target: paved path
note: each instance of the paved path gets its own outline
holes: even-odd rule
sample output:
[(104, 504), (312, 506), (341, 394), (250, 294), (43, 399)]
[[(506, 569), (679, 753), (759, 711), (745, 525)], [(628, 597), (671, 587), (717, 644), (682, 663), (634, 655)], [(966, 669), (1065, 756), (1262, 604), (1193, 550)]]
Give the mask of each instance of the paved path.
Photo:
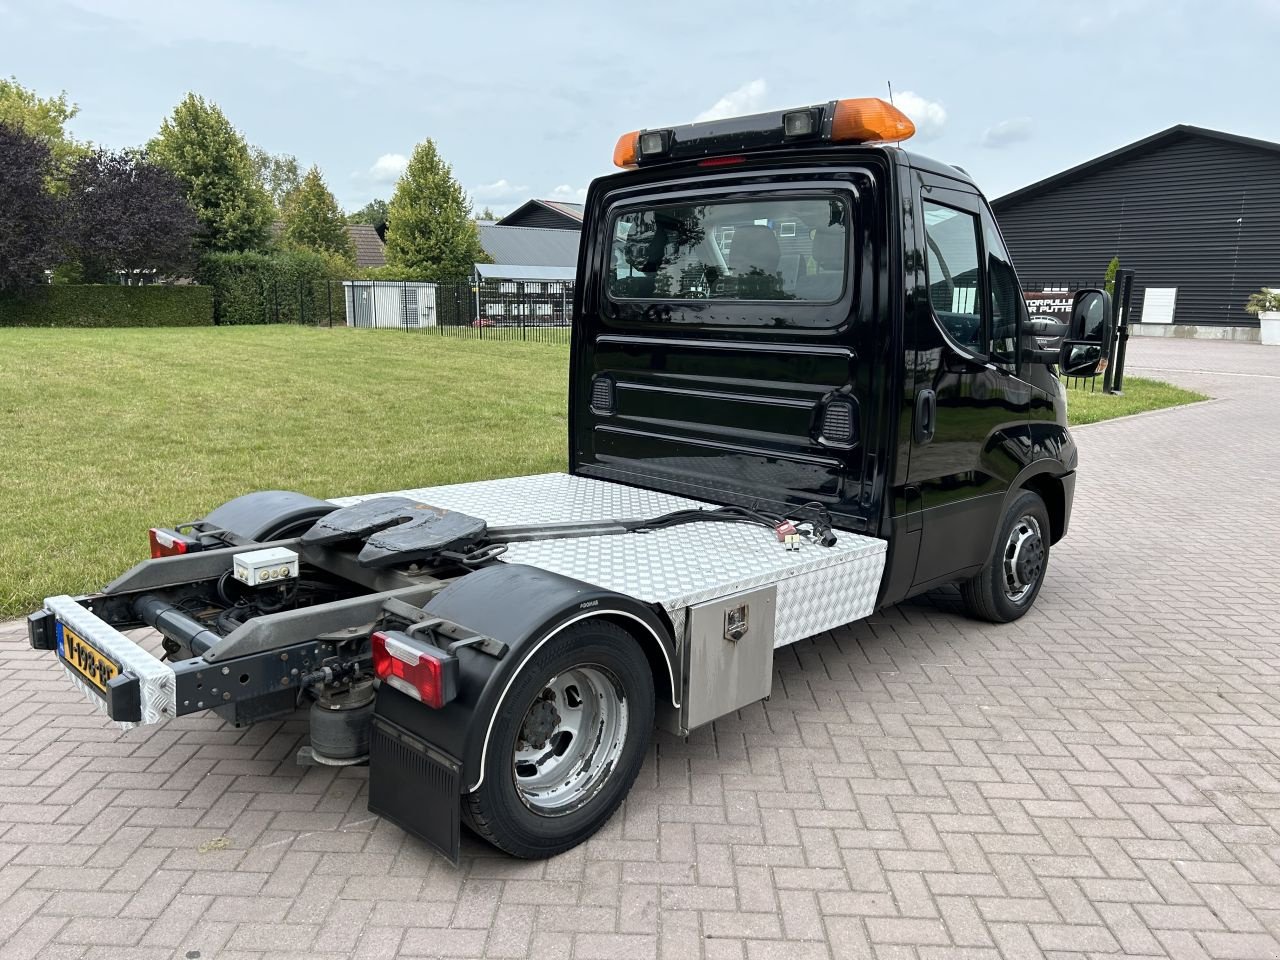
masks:
[(48, 658), (31, 654), (14, 624), (0, 629), (0, 956), (169, 958), (461, 956), (576, 958), (984, 958), (1140, 956), (1276, 958), (1280, 949), (1280, 349), (1230, 344), (1133, 340), (1130, 362), (1219, 397), (1213, 403), (1079, 429), (1082, 465), (1071, 537), (1054, 553), (1048, 583), (1032, 616), (998, 629), (960, 619), (944, 594), (782, 651), (774, 698), (689, 739), (660, 738), (623, 813), (589, 844), (548, 863), (518, 863), (469, 840), (457, 871), (366, 811), (364, 771), (299, 770), (291, 761), (305, 726), (292, 720), (239, 731), (199, 718), (120, 735), (77, 699)]

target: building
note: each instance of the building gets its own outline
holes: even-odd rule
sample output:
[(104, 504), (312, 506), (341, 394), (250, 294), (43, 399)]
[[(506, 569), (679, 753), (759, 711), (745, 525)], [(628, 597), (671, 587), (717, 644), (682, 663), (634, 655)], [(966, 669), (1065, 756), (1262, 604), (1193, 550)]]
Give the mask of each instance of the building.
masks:
[(482, 223), (477, 225), (481, 245), (495, 265), (576, 267), (580, 232), (549, 228), (518, 227)]
[(580, 231), (582, 227), (584, 204), (552, 200), (531, 199), (495, 223), (501, 226), (532, 227)]
[(1280, 144), (1180, 124), (1001, 197), (991, 203), (1026, 289), (1100, 283), (1110, 260), (1117, 256), (1124, 268), (1136, 271), (1130, 316), (1136, 334), (1258, 339), (1258, 319), (1243, 312), (1248, 295), (1264, 287), (1280, 287)]
[[(376, 228), (370, 224), (350, 223), (345, 226), (355, 252), (356, 267), (363, 268), (386, 266), (385, 245)], [(284, 233), (284, 222), (276, 220), (271, 224), (270, 233), (273, 241), (279, 241)]]
[(386, 265), (385, 244), (374, 226), (369, 224), (347, 224), (347, 230), (355, 250), (356, 258), (356, 265), (361, 268), (379, 267)]

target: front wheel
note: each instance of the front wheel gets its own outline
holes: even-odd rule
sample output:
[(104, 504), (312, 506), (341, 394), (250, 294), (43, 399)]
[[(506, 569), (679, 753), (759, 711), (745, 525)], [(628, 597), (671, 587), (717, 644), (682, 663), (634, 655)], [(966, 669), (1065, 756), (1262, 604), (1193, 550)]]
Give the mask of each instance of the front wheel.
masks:
[(1010, 622), (1023, 616), (1032, 606), (1042, 586), (1048, 564), (1050, 527), (1047, 509), (1040, 495), (1025, 489), (1014, 498), (1005, 514), (992, 556), (980, 573), (959, 586), (966, 613), (975, 618), (996, 623)]
[(530, 859), (553, 856), (583, 842), (601, 828), (621, 804), (638, 773), (651, 738), (655, 709), (653, 678), (647, 658), (631, 634), (606, 621), (586, 621), (557, 634), (523, 666), (499, 708), (484, 760), (481, 786), (463, 799), (467, 824), (482, 837), (509, 854)]

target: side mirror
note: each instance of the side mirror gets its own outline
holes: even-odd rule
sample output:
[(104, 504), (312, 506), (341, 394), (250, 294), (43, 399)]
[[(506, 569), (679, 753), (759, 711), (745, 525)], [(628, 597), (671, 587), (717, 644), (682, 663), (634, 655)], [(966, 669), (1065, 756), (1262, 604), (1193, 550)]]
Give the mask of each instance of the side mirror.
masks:
[(1105, 369), (1114, 331), (1114, 322), (1111, 297), (1102, 289), (1083, 289), (1074, 294), (1068, 329), (1059, 351), (1058, 365), (1062, 375), (1075, 377), (1091, 377)]

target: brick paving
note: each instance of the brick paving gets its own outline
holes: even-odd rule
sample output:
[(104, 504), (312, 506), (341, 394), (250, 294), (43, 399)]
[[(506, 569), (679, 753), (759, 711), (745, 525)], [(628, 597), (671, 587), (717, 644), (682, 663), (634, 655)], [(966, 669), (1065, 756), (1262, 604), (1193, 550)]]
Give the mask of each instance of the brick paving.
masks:
[(366, 810), (363, 770), (298, 769), (292, 759), (306, 726), (295, 719), (238, 731), (199, 717), (120, 734), (80, 700), (47, 657), (31, 654), (17, 624), (0, 625), (0, 958), (548, 957), (563, 958), (880, 958), (1280, 957), (1280, 381), (1280, 350), (1242, 344), (1133, 340), (1131, 366), (1213, 394), (1215, 402), (1078, 429), (1082, 465), (1070, 538), (1054, 551), (1048, 582), (1033, 615), (998, 628), (963, 620), (946, 592), (780, 651), (773, 699), (682, 740), (660, 735), (624, 811), (592, 842), (550, 862), (515, 862), (468, 838), (457, 870)]

